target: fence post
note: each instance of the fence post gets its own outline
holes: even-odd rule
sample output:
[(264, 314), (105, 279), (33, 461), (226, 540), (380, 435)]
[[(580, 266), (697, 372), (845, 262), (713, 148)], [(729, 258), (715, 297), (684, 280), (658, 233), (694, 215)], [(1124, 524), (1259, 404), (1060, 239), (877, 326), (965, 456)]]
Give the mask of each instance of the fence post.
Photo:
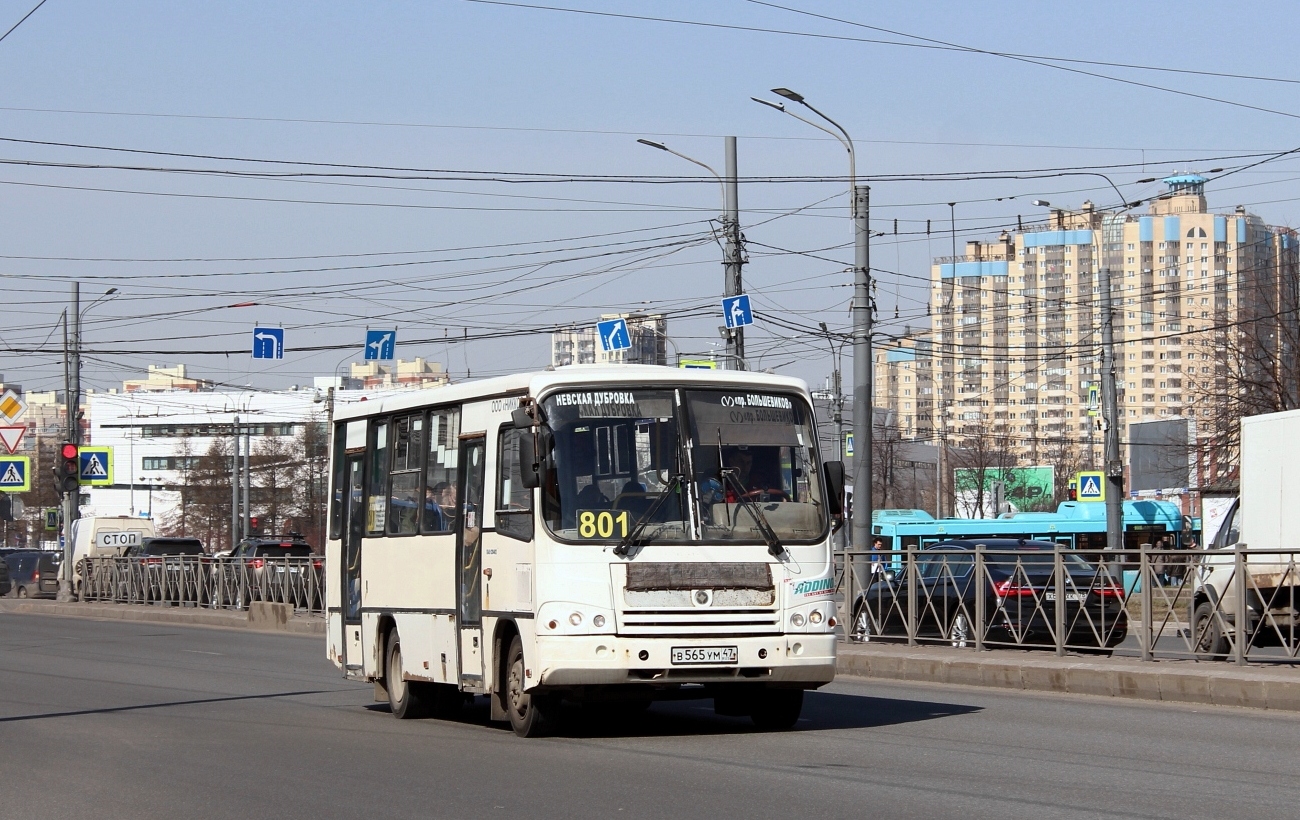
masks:
[(916, 547), (908, 547), (906, 551), (907, 591), (907, 645), (913, 647), (917, 645), (917, 604), (916, 600), (917, 588), (917, 582)]
[(974, 581), (976, 585), (975, 590), (975, 648), (977, 652), (983, 651), (985, 630), (987, 580), (985, 576), (984, 545), (977, 542), (975, 548)]
[(1151, 571), (1149, 549), (1149, 544), (1144, 542), (1139, 545), (1140, 554), (1139, 575), (1139, 581), (1141, 589), (1140, 596), (1142, 607), (1142, 634), (1140, 638), (1141, 656), (1142, 660), (1147, 661), (1153, 660), (1153, 625), (1152, 606), (1153, 598), (1151, 588), (1154, 576)]
[(1054, 548), (1054, 554), (1055, 618), (1055, 648), (1057, 657), (1063, 657), (1065, 653), (1065, 636), (1066, 586), (1064, 582), (1064, 565), (1061, 545), (1057, 544)]
[(1246, 665), (1246, 644), (1248, 632), (1246, 598), (1247, 591), (1246, 574), (1246, 556), (1243, 550), (1246, 545), (1238, 543), (1234, 548), (1234, 585), (1236, 596), (1234, 620), (1234, 658), (1237, 665), (1242, 666)]
[(851, 548), (846, 537), (843, 550), (845, 586), (845, 616), (844, 621), (846, 625), (845, 633), (847, 638), (853, 626), (855, 595), (855, 574), (853, 566), (853, 557), (851, 553)]

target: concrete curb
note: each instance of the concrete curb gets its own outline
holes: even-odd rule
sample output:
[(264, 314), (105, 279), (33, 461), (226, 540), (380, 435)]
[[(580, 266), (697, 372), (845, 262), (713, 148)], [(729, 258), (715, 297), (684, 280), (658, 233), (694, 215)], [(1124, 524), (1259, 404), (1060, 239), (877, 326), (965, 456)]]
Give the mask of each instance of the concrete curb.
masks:
[(51, 615), (55, 616), (162, 623), (307, 635), (325, 635), (326, 621), (321, 615), (293, 615), (291, 605), (255, 601), (248, 612), (203, 609), (195, 607), (169, 607), (142, 605), (85, 603), (62, 603), (46, 600), (0, 600), (0, 613)]
[(1081, 694), (1141, 700), (1300, 711), (1300, 669), (1253, 667), (1242, 668), (1214, 662), (1170, 661), (1138, 662), (1116, 659), (1059, 658), (1016, 651), (975, 651), (942, 647), (912, 647), (840, 644), (837, 665), (838, 674), (878, 679), (930, 682), (1069, 694)]

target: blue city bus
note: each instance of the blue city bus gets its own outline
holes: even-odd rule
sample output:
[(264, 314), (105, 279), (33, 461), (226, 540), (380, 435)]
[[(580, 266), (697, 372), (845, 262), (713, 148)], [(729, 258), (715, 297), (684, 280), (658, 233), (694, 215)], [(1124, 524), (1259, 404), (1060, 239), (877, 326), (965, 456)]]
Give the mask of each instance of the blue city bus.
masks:
[[(1106, 514), (1104, 502), (1061, 502), (1056, 512), (1017, 512), (990, 519), (936, 519), (925, 511), (908, 509), (884, 509), (873, 512), (872, 537), (883, 539), (883, 550), (895, 552), (894, 562), (898, 563), (898, 552), (958, 538), (999, 537), (1020, 538), (1050, 541), (1081, 550), (1103, 550), (1106, 546)], [(1144, 543), (1154, 546), (1163, 537), (1167, 539), (1168, 548), (1178, 549), (1186, 546), (1184, 539), (1194, 535), (1194, 520), (1184, 518), (1178, 506), (1166, 501), (1139, 500), (1123, 502), (1124, 548), (1136, 550)]]

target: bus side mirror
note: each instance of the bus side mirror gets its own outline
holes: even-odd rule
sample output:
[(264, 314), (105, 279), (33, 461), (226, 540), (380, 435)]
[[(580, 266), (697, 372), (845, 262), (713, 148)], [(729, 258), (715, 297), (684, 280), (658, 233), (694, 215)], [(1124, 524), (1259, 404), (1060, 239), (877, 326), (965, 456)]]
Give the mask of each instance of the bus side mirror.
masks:
[(543, 472), (553, 444), (553, 438), (550, 430), (544, 425), (521, 430), (518, 439), (518, 454), (522, 485), (530, 489), (540, 486)]
[(512, 424), (515, 429), (524, 430), (531, 428), (534, 424), (533, 418), (529, 415), (527, 407), (523, 406), (514, 409), (511, 416)]
[(823, 466), (828, 495), (827, 504), (829, 512), (834, 516), (843, 514), (845, 489), (845, 469), (842, 461), (826, 461)]

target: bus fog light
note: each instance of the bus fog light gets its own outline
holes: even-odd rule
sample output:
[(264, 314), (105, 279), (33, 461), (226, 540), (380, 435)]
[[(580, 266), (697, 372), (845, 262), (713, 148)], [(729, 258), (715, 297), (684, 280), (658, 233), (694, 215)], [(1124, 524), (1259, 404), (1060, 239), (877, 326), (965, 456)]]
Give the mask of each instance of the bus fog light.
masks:
[(801, 643), (794, 643), (791, 648), (793, 654), (797, 656), (802, 654), (803, 651), (803, 647)]
[(595, 616), (594, 615), (592, 623), (594, 627), (598, 628), (602, 628), (605, 624), (605, 617), (599, 614)]
[(796, 627), (802, 627), (805, 622), (805, 616), (801, 613), (794, 613), (791, 617), (791, 623)]
[(768, 653), (765, 648), (760, 648), (757, 654), (760, 660), (767, 658)]
[(809, 615), (809, 621), (813, 624), (819, 624), (823, 621), (824, 615), (820, 610), (814, 610)]
[(647, 661), (649, 657), (648, 651), (643, 649), (639, 651), (638, 656), (639, 660), (643, 661)]
[(583, 620), (582, 614), (578, 612), (573, 612), (569, 617), (569, 621), (571, 625), (575, 627), (580, 626)]

